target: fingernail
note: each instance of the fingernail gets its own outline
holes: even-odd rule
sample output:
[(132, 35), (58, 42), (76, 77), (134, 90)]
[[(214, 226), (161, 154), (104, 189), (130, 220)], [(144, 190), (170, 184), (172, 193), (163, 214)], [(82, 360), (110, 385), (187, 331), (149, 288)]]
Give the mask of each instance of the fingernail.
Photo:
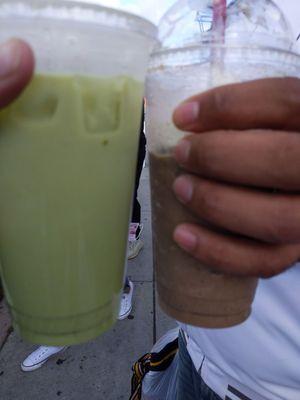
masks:
[(179, 201), (180, 201), (185, 204), (189, 203), (192, 199), (194, 190), (194, 187), (192, 182), (190, 178), (183, 176), (179, 176), (174, 183), (173, 187), (175, 194)]
[(189, 159), (190, 154), (191, 150), (191, 144), (188, 140), (184, 139), (178, 143), (178, 144), (175, 149), (174, 154), (176, 161), (180, 164), (185, 164)]
[(0, 77), (3, 78), (9, 76), (15, 72), (19, 66), (21, 61), (21, 54), (18, 41), (14, 39), (13, 39), (1, 45), (0, 46)]
[(180, 226), (175, 230), (174, 235), (174, 239), (175, 241), (180, 247), (189, 252), (194, 251), (197, 245), (197, 237), (190, 231), (185, 227)]
[(188, 127), (196, 122), (197, 122), (200, 110), (200, 107), (198, 102), (191, 102), (187, 103), (183, 103), (175, 110), (174, 115), (174, 120), (175, 124), (182, 128)]

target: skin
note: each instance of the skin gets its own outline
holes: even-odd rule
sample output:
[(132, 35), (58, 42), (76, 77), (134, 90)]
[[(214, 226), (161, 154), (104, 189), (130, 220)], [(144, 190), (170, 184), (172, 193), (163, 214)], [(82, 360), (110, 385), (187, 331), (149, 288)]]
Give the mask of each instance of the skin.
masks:
[(23, 41), (16, 39), (12, 39), (9, 41), (0, 45), (0, 109), (5, 107), (10, 104), (13, 100), (17, 98), (29, 82), (32, 76), (34, 68), (34, 58), (33, 53), (29, 46)]
[(174, 239), (178, 245), (203, 263), (221, 272), (245, 276), (254, 276), (268, 278), (279, 274), (290, 267), (299, 260), (300, 250), (300, 80), (295, 78), (274, 78), (224, 86), (190, 98), (176, 109), (173, 117), (175, 125), (183, 131), (190, 132), (178, 145), (174, 152), (175, 159), (186, 172), (174, 182), (174, 191), (178, 199), (196, 215), (218, 228), (218, 232), (197, 225), (185, 224), (177, 227), (174, 233)]

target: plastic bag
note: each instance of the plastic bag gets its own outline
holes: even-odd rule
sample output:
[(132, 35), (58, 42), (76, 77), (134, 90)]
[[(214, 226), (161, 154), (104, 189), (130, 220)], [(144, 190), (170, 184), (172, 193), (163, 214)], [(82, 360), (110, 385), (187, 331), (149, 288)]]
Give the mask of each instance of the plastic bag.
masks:
[[(175, 356), (168, 368), (162, 371), (154, 371), (150, 370), (145, 376), (143, 380), (142, 387), (142, 400), (172, 400), (176, 399), (177, 393), (177, 388), (176, 381), (177, 383), (178, 363), (178, 351)], [(179, 327), (178, 327), (169, 331), (156, 343), (151, 351), (151, 354), (158, 353), (162, 351), (169, 344), (178, 338), (179, 332)]]

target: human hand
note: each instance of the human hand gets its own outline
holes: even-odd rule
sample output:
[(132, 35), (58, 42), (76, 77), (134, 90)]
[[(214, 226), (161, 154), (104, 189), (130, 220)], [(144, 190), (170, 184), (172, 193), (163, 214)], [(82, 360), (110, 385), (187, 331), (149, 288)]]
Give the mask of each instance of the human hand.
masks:
[(277, 275), (297, 262), (300, 255), (300, 80), (295, 78), (273, 78), (220, 87), (189, 99), (175, 110), (174, 123), (182, 130), (195, 133), (184, 138), (175, 149), (174, 157), (187, 174), (179, 177), (174, 184), (174, 191), (179, 200), (183, 203), (202, 220), (219, 229), (215, 230), (197, 225), (185, 224), (178, 227), (174, 233), (174, 239), (182, 248), (205, 264), (221, 272), (238, 275), (266, 277)]
[(0, 45), (0, 109), (5, 107), (19, 95), (31, 79), (34, 68), (34, 58), (33, 53), (29, 46), (23, 41), (16, 39), (12, 39), (9, 41)]

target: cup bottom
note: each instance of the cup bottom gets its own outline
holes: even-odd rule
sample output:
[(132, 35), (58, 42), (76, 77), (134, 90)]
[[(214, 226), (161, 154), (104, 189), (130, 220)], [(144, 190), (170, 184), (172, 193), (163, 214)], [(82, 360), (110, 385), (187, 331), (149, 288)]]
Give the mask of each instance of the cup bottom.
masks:
[(92, 311), (84, 314), (61, 318), (40, 318), (27, 316), (15, 310), (11, 307), (15, 330), (20, 334), (23, 339), (36, 345), (57, 346), (67, 346), (80, 344), (94, 339), (112, 327), (117, 320), (119, 308), (119, 296), (114, 296), (111, 302)]
[(181, 310), (176, 308), (172, 305), (167, 302), (160, 297), (159, 298), (159, 303), (163, 311), (168, 315), (174, 319), (182, 323), (199, 327), (203, 328), (214, 329), (221, 329), (235, 326), (240, 324), (246, 321), (249, 317), (251, 313), (251, 304), (249, 308), (235, 314), (225, 315), (214, 315), (195, 313), (190, 312), (187, 310)]
[(54, 337), (45, 333), (39, 333), (27, 330), (24, 328), (14, 323), (14, 327), (16, 331), (20, 334), (22, 338), (26, 341), (36, 345), (55, 346), (68, 346), (81, 344), (89, 341), (95, 339), (103, 333), (108, 330), (113, 326), (117, 319), (113, 318), (112, 317), (111, 321), (101, 322), (96, 326), (92, 328), (86, 330), (82, 332), (74, 332), (66, 333), (61, 336)]

